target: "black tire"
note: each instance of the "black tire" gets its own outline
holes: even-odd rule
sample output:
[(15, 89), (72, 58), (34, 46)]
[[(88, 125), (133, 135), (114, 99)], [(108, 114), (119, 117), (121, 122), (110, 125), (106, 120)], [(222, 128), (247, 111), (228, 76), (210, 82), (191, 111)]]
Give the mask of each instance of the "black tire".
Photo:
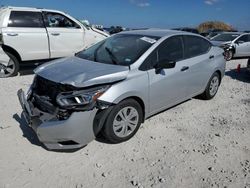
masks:
[(9, 57), (12, 65), (9, 67), (13, 70), (11, 72), (5, 71), (3, 72), (5, 73), (1, 73), (0, 71), (0, 78), (5, 78), (9, 77), (16, 76), (19, 70), (19, 62), (17, 58), (12, 54), (8, 52), (5, 52)]
[[(102, 131), (102, 135), (111, 143), (120, 143), (128, 140), (135, 135), (139, 128), (143, 120), (143, 113), (142, 109), (140, 105), (136, 100), (132, 99), (127, 99), (122, 101), (113, 108), (107, 118), (103, 128)], [(117, 135), (117, 133), (115, 133), (114, 126), (114, 120), (119, 117), (118, 113), (127, 108), (135, 109), (137, 111), (138, 115), (138, 122), (139, 123), (135, 124), (133, 132), (132, 129), (130, 133), (130, 134), (126, 136), (122, 137)], [(128, 126), (127, 124), (126, 130), (128, 130), (129, 129)], [(122, 122), (122, 121), (123, 120), (119, 121)]]
[[(204, 92), (204, 93), (201, 94), (201, 98), (205, 99), (206, 100), (212, 99), (216, 94), (220, 85), (220, 74), (219, 76), (218, 72), (215, 72), (211, 77)], [(218, 83), (217, 88), (215, 91), (214, 89), (212, 93), (211, 91), (211, 84), (212, 84), (214, 80), (218, 80)]]
[(232, 50), (229, 50), (225, 52), (225, 57), (226, 61), (229, 61), (233, 58), (234, 54)]

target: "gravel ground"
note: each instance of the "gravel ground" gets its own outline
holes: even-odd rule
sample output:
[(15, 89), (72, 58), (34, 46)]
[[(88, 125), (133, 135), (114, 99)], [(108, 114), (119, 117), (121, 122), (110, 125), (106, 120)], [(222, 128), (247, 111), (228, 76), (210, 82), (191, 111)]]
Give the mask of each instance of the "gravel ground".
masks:
[[(94, 141), (84, 148), (75, 152), (67, 153), (49, 151), (43, 148), (32, 131), (28, 128), (20, 117), (21, 109), (16, 94), (19, 88), (27, 89), (28, 85), (32, 83), (33, 75), (20, 76), (0, 80), (0, 99), (1, 103), (0, 120), (0, 187), (11, 188), (23, 187), (27, 188), (62, 187), (68, 188), (97, 187), (103, 187), (107, 188), (114, 187), (130, 188), (137, 187), (174, 187), (178, 188), (199, 187), (224, 187), (239, 188), (250, 187), (250, 79), (245, 72), (246, 60), (235, 60), (227, 63), (227, 71), (217, 95), (213, 100), (207, 101), (193, 99), (149, 119), (141, 127), (136, 136), (127, 142), (115, 145)], [(243, 68), (241, 73), (237, 73), (234, 68), (240, 63)]]

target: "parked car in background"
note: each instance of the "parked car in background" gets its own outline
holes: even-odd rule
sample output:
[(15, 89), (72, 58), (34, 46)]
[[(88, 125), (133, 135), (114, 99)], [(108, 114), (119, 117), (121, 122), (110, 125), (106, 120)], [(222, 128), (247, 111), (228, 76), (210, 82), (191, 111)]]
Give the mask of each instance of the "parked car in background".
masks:
[(227, 60), (231, 60), (233, 58), (237, 58), (241, 57), (242, 58), (246, 58), (250, 57), (250, 33), (231, 32), (224, 32), (212, 38), (211, 41), (213, 44), (222, 47), (225, 51), (225, 56)]
[(224, 30), (218, 29), (208, 29), (207, 31), (200, 33), (201, 35), (210, 39), (211, 38), (222, 32), (226, 32)]
[(193, 33), (198, 34), (199, 34), (199, 32), (196, 28), (182, 27), (180, 28), (175, 28), (171, 30), (173, 30), (184, 31)]
[(16, 75), (19, 69), (19, 64), (25, 61), (48, 59), (70, 56), (108, 37), (109, 35), (103, 32), (93, 29), (87, 28), (77, 20), (69, 15), (60, 11), (34, 8), (16, 7), (2, 7), (0, 10), (0, 44), (5, 53), (10, 57), (10, 61), (0, 65), (0, 77), (6, 77)]
[(55, 60), (50, 63), (42, 65), (35, 70), (36, 75), (32, 85), (26, 95), (22, 89), (18, 91), (19, 100), (28, 123), (37, 134), (39, 139), (48, 149), (68, 149), (79, 148), (87, 144), (101, 132), (110, 143), (118, 143), (126, 141), (135, 135), (141, 124), (145, 120), (151, 116), (200, 94), (205, 99), (212, 99), (216, 94), (225, 71), (225, 61), (222, 49), (213, 45), (202, 36), (190, 33), (170, 30), (152, 30), (139, 30), (124, 32), (114, 35), (99, 43), (79, 53), (72, 57)]

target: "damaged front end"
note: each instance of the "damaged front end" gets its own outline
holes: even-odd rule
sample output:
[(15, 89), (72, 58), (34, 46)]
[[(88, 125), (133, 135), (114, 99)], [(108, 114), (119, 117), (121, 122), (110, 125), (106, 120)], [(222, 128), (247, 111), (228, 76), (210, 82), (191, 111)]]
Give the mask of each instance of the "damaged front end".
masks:
[(37, 134), (40, 141), (49, 149), (55, 150), (62, 149), (73, 149), (80, 148), (86, 145), (95, 138), (95, 137), (99, 132), (109, 111), (112, 104), (97, 100), (105, 91), (109, 89), (110, 85), (101, 85), (84, 88), (79, 88), (69, 85), (54, 82), (37, 75), (34, 80), (26, 96), (22, 90), (18, 91), (19, 100), (23, 109), (23, 114), (27, 122), (34, 130)]

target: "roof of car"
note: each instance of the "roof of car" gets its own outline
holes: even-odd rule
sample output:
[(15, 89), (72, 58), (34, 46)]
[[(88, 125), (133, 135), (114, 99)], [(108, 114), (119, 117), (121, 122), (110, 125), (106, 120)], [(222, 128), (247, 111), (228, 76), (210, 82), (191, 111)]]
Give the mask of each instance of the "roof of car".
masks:
[(166, 36), (168, 36), (181, 33), (186, 33), (188, 32), (178, 31), (173, 30), (161, 29), (147, 29), (143, 30), (135, 30), (122, 32), (122, 34), (126, 34), (143, 35), (155, 37), (161, 37), (159, 38)]
[(4, 7), (0, 7), (0, 9), (8, 9), (20, 11), (49, 11), (58, 12), (62, 12), (62, 11), (47, 9), (42, 8), (28, 7), (22, 7), (8, 6), (2, 6)]

